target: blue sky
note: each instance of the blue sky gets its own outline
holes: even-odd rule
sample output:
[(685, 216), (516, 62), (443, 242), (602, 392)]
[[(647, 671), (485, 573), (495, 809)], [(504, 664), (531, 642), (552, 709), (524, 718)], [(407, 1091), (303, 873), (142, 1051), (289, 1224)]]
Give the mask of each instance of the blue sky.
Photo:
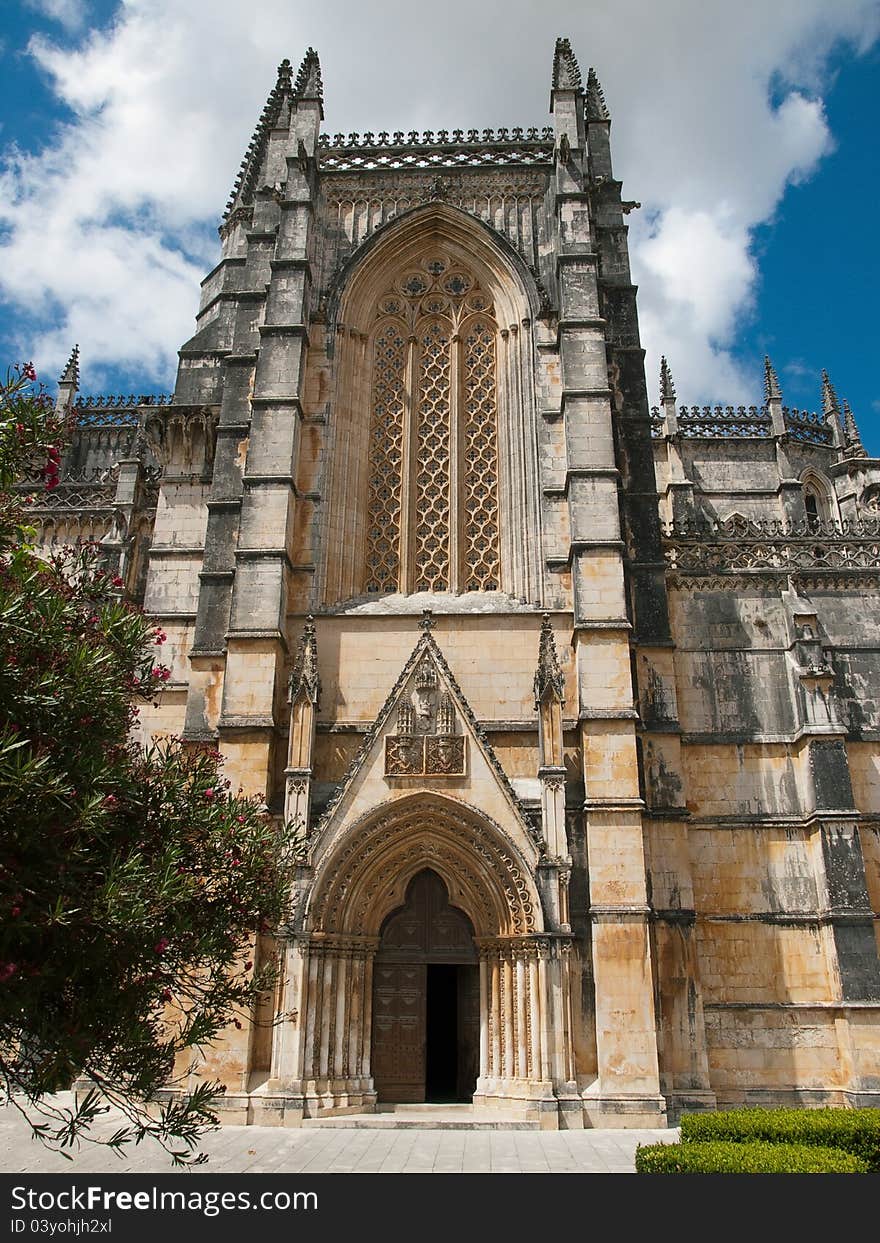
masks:
[(236, 0), (4, 0), (0, 33), (0, 361), (32, 356), (45, 378), (54, 381), (74, 340), (81, 342), (84, 391), (168, 391), (173, 385), (176, 349), (191, 332), (200, 278), (216, 259), (216, 226), (237, 167), (282, 56), (297, 61), (308, 44), (318, 47), (325, 79), (326, 130), (545, 124), (554, 38), (568, 33), (583, 68), (596, 64), (612, 111), (615, 170), (644, 208), (628, 218), (652, 401), (659, 352), (668, 355), (682, 403), (761, 401), (761, 356), (771, 353), (789, 405), (817, 409), (822, 366), (856, 412), (868, 450), (880, 456), (880, 400), (876, 340), (880, 243), (871, 224), (880, 184), (875, 128), (880, 74), (878, 0), (741, 1), (735, 8), (724, 0), (577, 0), (488, 0), (479, 8), (451, 0), (439, 25), (434, 7), (406, 0), (337, 1), (327, 13), (297, 0), (253, 0), (245, 16)]
[(858, 416), (864, 441), (873, 453), (880, 455), (880, 355), (878, 297), (880, 282), (880, 243), (872, 220), (880, 194), (880, 146), (875, 133), (880, 102), (880, 50), (876, 46), (862, 57), (835, 56), (830, 89), (824, 97), (828, 122), (837, 148), (822, 159), (810, 179), (788, 189), (772, 221), (756, 230), (754, 248), (761, 273), (754, 314), (744, 317), (736, 352), (744, 360), (767, 351), (777, 364), (787, 403), (816, 409), (815, 368), (826, 366), (840, 397), (846, 396)]

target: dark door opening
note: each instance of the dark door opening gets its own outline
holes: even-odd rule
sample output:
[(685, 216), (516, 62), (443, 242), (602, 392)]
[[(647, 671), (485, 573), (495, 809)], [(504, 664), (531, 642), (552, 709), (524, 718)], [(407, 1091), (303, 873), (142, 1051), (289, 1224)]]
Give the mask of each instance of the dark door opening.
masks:
[(478, 1003), (478, 969), (472, 966), (447, 964), (428, 964), (426, 998), (426, 1055), (425, 1098), (428, 1102), (458, 1102), (471, 1100), (476, 1086), (478, 1062), (479, 1020)]
[(426, 1045), (426, 1100), (435, 1102), (454, 1101), (458, 1099), (457, 1066), (458, 993), (457, 982), (457, 966), (449, 964), (427, 964)]

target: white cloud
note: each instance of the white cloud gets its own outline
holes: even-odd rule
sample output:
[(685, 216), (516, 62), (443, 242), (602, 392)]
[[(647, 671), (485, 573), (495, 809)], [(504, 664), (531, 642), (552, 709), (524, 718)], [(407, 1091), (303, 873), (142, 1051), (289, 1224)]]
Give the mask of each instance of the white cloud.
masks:
[[(214, 228), (281, 57), (297, 61), (309, 43), (321, 52), (328, 130), (545, 124), (554, 38), (568, 33), (582, 66), (597, 65), (612, 112), (615, 170), (644, 210), (628, 218), (650, 378), (661, 350), (668, 354), (683, 399), (755, 400), (755, 377), (739, 375), (730, 353), (738, 324), (754, 300), (758, 270), (751, 248), (754, 227), (771, 219), (788, 185), (807, 176), (833, 144), (822, 105), (828, 53), (843, 39), (856, 51), (867, 49), (878, 32), (877, 0), (738, 0), (679, 0), (674, 6), (650, 0), (562, 0), (538, 7), (530, 0), (449, 1), (439, 10), (407, 0), (370, 0), (323, 6), (300, 0), (186, 0), (124, 0), (110, 29), (85, 31), (77, 44), (33, 39), (29, 50), (74, 118), (42, 151), (11, 152), (0, 177), (0, 293), (28, 326), (18, 344), (50, 373), (61, 368), (74, 339), (82, 345), (86, 381), (95, 382), (95, 367), (119, 365), (161, 386), (172, 383), (178, 346), (191, 334), (199, 280), (217, 257), (208, 230)], [(75, 16), (79, 0), (39, 0), (41, 8)]]
[(27, 5), (34, 10), (59, 23), (70, 31), (78, 31), (85, 22), (86, 14), (84, 0), (26, 0)]

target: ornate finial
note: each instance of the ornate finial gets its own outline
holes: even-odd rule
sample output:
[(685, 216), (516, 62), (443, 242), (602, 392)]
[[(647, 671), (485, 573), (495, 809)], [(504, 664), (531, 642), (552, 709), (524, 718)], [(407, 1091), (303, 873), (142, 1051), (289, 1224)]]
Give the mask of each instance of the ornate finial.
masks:
[[(323, 104), (323, 86), (318, 55), (313, 48), (309, 47), (298, 71), (293, 90), (294, 96), (300, 100), (316, 100)], [(289, 61), (283, 63), (289, 66)], [(323, 106), (321, 112), (323, 119)]]
[(538, 667), (534, 679), (534, 687), (535, 705), (537, 710), (549, 690), (560, 702), (564, 702), (564, 693), (565, 679), (560, 667), (549, 613), (543, 613), (540, 635)]
[(768, 356), (764, 357), (764, 398), (766, 403), (772, 400), (781, 400), (782, 397), (781, 390), (776, 372)]
[(836, 393), (829, 378), (827, 371), (824, 368), (821, 373), (822, 377), (822, 400), (823, 410), (826, 420), (840, 417), (840, 408)]
[(318, 671), (316, 633), (313, 615), (308, 615), (298, 648), (296, 665), (289, 681), (289, 699), (290, 703), (300, 693), (304, 693), (311, 702), (318, 706), (321, 687)]
[(71, 385), (75, 392), (79, 387), (79, 347), (77, 343), (73, 349), (58, 384), (61, 385)]
[(610, 121), (610, 116), (605, 99), (604, 93), (595, 70), (591, 67), (588, 72), (585, 107), (585, 116), (588, 121)]
[(569, 90), (582, 91), (582, 82), (579, 67), (568, 38), (559, 37), (556, 41), (553, 66), (552, 83), (552, 90)]
[(292, 80), (292, 68), (290, 60), (285, 58), (278, 67), (276, 83), (276, 90), (290, 89)]
[(455, 733), (455, 716), (452, 698), (448, 692), (444, 691), (439, 697), (437, 713), (437, 732), (442, 735), (450, 735)]
[(846, 456), (851, 457), (868, 457), (867, 453), (862, 443), (860, 435), (855, 418), (847, 400), (843, 399), (844, 432)]
[(661, 356), (660, 365), (660, 402), (675, 401), (676, 397), (676, 393), (672, 374), (665, 356)]
[(427, 633), (433, 629), (434, 623), (431, 609), (425, 608), (422, 612), (422, 618), (420, 622), (420, 628)]

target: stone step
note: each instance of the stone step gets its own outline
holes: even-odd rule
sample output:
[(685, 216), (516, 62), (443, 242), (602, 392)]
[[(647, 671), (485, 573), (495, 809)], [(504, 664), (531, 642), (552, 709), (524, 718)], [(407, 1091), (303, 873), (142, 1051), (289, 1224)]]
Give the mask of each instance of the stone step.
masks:
[(541, 1125), (535, 1120), (493, 1111), (474, 1111), (471, 1105), (444, 1105), (419, 1104), (415, 1105), (381, 1105), (375, 1113), (347, 1114), (303, 1119), (303, 1127), (383, 1130), (387, 1129), (446, 1130), (503, 1130), (538, 1131)]

